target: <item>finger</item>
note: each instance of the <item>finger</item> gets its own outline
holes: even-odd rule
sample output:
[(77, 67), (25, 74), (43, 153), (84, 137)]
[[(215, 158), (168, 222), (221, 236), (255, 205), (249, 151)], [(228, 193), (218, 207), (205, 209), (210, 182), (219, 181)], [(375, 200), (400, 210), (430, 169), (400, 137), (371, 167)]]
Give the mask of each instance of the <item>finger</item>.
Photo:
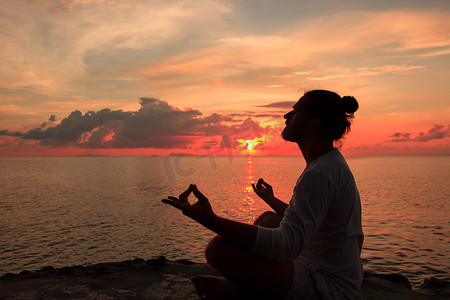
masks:
[(252, 183), (252, 187), (255, 193), (258, 194), (258, 189), (255, 185), (255, 184)]
[(193, 192), (196, 198), (201, 202), (208, 202), (208, 200), (198, 189), (196, 185), (193, 185)]
[(256, 185), (259, 190), (262, 186), (263, 181), (264, 182), (262, 178), (260, 178), (257, 183), (257, 185)]
[(179, 197), (180, 199), (187, 200), (188, 196), (190, 195), (192, 191), (192, 187), (195, 185), (191, 184), (190, 185), (187, 190), (180, 194)]
[(190, 204), (187, 199), (177, 198), (172, 196), (168, 196), (167, 198), (172, 201), (174, 201), (180, 203), (186, 204)]
[(270, 188), (272, 186), (266, 182), (261, 178), (261, 179), (265, 186)]
[(183, 211), (184, 207), (185, 209), (185, 204), (181, 202), (167, 199), (163, 199), (162, 201), (163, 203), (168, 204), (174, 207)]

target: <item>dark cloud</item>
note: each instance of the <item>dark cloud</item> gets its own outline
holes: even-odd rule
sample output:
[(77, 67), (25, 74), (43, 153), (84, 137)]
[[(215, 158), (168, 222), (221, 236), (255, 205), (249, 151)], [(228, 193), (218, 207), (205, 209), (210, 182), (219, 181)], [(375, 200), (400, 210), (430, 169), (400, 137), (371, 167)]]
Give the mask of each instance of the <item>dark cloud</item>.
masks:
[(397, 132), (390, 136), (394, 138), (394, 139), (390, 140), (393, 142), (399, 142), (406, 141), (410, 141), (410, 139), (411, 133), (405, 133)]
[(43, 122), (41, 125), (41, 129), (45, 128), (46, 127), (50, 124), (57, 121), (56, 118), (56, 116), (55, 115), (51, 115), (48, 120), (48, 122)]
[(255, 114), (254, 117), (263, 118), (268, 118), (279, 119), (283, 119), (284, 115), (285, 114)]
[(16, 137), (20, 137), (21, 135), (21, 133), (19, 132), (10, 132), (7, 130), (0, 130), (0, 136), (2, 135)]
[(201, 149), (210, 149), (218, 145), (218, 141), (214, 140), (210, 140), (212, 141), (204, 141), (202, 146)]
[(449, 133), (450, 124), (445, 130), (443, 125), (438, 125), (436, 124), (426, 133), (421, 132), (415, 139), (415, 140), (420, 142), (424, 142), (435, 139), (442, 139), (450, 136)]
[(278, 108), (287, 109), (292, 109), (296, 102), (294, 101), (284, 101), (280, 102), (276, 102), (265, 105), (259, 105), (258, 107)]
[[(261, 135), (265, 130), (257, 123), (249, 118), (240, 124), (229, 126), (222, 123), (234, 120), (229, 116), (222, 116), (218, 114), (203, 117), (202, 113), (197, 110), (181, 110), (171, 106), (166, 102), (152, 98), (140, 98), (140, 108), (136, 111), (128, 111), (105, 109), (83, 113), (77, 110), (73, 111), (56, 126), (44, 128), (47, 123), (23, 133), (19, 132), (10, 132), (6, 130), (0, 130), (0, 135), (12, 136), (30, 140), (39, 140), (40, 144), (52, 146), (59, 145), (73, 145), (83, 148), (187, 148), (201, 138), (212, 136), (223, 136), (244, 135), (253, 136), (257, 134)], [(207, 142), (205, 146), (213, 146), (213, 142)], [(55, 116), (50, 116), (50, 121), (56, 120)]]
[(435, 124), (428, 132), (424, 133), (425, 132), (420, 132), (416, 137), (412, 138), (410, 133), (405, 133), (397, 132), (390, 136), (394, 139), (389, 140), (392, 142), (426, 142), (431, 140), (442, 139), (447, 138), (445, 137), (450, 137), (450, 125), (448, 125), (446, 129), (444, 125)]
[(281, 119), (283, 119), (284, 115), (284, 113), (278, 113), (280, 112), (272, 113), (259, 113), (251, 112), (248, 112), (244, 113), (237, 113), (229, 114), (228, 116), (230, 117), (230, 121), (237, 121), (237, 120), (241, 121), (244, 120), (238, 117), (242, 117), (249, 118), (247, 117), (262, 118)]

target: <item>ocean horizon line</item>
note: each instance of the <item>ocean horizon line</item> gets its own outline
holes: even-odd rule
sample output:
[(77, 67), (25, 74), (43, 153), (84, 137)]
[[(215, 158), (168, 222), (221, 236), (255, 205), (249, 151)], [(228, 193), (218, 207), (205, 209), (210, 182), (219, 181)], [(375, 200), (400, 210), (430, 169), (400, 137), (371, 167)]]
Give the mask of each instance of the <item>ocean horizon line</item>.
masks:
[[(117, 155), (95, 154), (89, 154), (67, 155), (8, 155), (0, 156), (0, 158), (13, 158), (46, 157), (131, 157), (181, 157), (220, 157), (302, 157), (302, 154), (296, 155), (201, 155), (185, 153), (176, 154), (162, 155)], [(438, 155), (432, 154), (412, 155), (406, 154), (384, 155), (382, 154), (372, 155), (348, 156), (344, 155), (345, 157), (350, 158), (356, 158), (379, 157), (446, 157), (450, 156), (450, 152), (449, 154), (444, 154)]]

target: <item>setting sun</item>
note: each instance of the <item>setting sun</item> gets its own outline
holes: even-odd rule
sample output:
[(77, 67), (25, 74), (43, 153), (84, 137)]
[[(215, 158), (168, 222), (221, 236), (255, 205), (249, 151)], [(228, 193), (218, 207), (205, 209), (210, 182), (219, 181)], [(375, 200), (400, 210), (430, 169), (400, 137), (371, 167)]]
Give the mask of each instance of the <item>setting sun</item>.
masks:
[(246, 154), (255, 153), (256, 150), (257, 152), (257, 149), (255, 149), (258, 145), (262, 144), (262, 138), (255, 138), (251, 140), (250, 140), (239, 139), (236, 141), (240, 143), (239, 148), (243, 150)]
[[(124, 156), (171, 155), (219, 156), (229, 155), (278, 156), (298, 155), (298, 147), (283, 140), (280, 134), (284, 126), (283, 116), (307, 90), (328, 89), (342, 96), (354, 95), (360, 104), (351, 133), (346, 140), (343, 152), (347, 157), (390, 155), (449, 155), (450, 139), (447, 80), (450, 72), (450, 40), (446, 28), (450, 28), (448, 1), (393, 1), (392, 5), (377, 1), (354, 1), (358, 5), (336, 6), (313, 0), (306, 8), (303, 1), (264, 1), (264, 5), (250, 5), (245, 1), (125, 1), (75, 0), (43, 1), (5, 0), (0, 8), (2, 15), (0, 60), (0, 156), (67, 156), (90, 155)], [(148, 11), (156, 11), (157, 18), (148, 19)], [(199, 21), (212, 26), (199, 26)]]
[[(88, 294), (116, 298), (252, 298), (258, 294), (273, 298), (321, 298), (334, 295), (353, 299), (444, 298), (450, 293), (449, 257), (450, 163), (450, 0), (337, 1), (134, 0), (0, 0), (0, 225), (0, 300), (29, 298), (86, 298)], [(230, 251), (252, 259), (233, 260)], [(225, 242), (213, 237), (219, 233)]]

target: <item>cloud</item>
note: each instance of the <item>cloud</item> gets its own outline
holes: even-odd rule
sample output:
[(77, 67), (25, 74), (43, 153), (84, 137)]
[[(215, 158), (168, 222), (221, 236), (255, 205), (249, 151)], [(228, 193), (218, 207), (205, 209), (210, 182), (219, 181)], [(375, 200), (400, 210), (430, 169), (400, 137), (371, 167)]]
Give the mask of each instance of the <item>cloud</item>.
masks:
[(396, 74), (402, 72), (419, 69), (423, 69), (427, 66), (419, 66), (402, 64), (400, 65), (387, 65), (375, 67), (366, 67), (358, 68), (358, 75), (365, 76), (373, 76), (392, 73), (392, 74)]
[(444, 127), (443, 125), (435, 125), (426, 133), (421, 132), (415, 139), (415, 141), (424, 142), (431, 140), (438, 139), (442, 139), (450, 136), (449, 132), (450, 126), (450, 125), (444, 130), (443, 131)]
[[(297, 15), (285, 23), (265, 24), (271, 30), (253, 30), (238, 22), (240, 1), (144, 1), (50, 0), (20, 1), (8, 0), (0, 11), (2, 22), (0, 33), (2, 39), (0, 73), (0, 87), (7, 88), (15, 93), (1, 91), (0, 111), (3, 127), (17, 130), (25, 117), (31, 122), (46, 117), (48, 110), (65, 117), (75, 107), (82, 111), (95, 110), (105, 107), (130, 109), (128, 100), (150, 93), (166, 99), (179, 107), (186, 103), (204, 110), (241, 111), (260, 104), (289, 98), (300, 90), (323, 87), (342, 91), (349, 90), (356, 93), (353, 84), (367, 95), (365, 103), (390, 103), (391, 99), (379, 94), (379, 90), (393, 89), (392, 98), (398, 99), (397, 105), (410, 104), (410, 97), (405, 100), (397, 96), (400, 91), (397, 85), (409, 77), (421, 82), (420, 89), (426, 92), (432, 90), (443, 95), (434, 76), (439, 76), (447, 71), (445, 60), (436, 63), (423, 59), (422, 55), (449, 51), (448, 26), (450, 19), (445, 11), (401, 9), (395, 11), (375, 10), (329, 14), (336, 10), (313, 14), (303, 11), (305, 18)], [(375, 75), (405, 73), (408, 77), (386, 83), (383, 77), (379, 83)], [(344, 77), (343, 84), (328, 83), (320, 80)], [(65, 7), (56, 15), (49, 16), (52, 7)], [(408, 82), (401, 87), (419, 88), (419, 84)], [(112, 99), (118, 104), (101, 104)], [(415, 52), (420, 59), (411, 59)], [(284, 10), (293, 11), (287, 4)], [(10, 111), (10, 107), (15, 107), (17, 112)], [(420, 76), (425, 71), (428, 76)]]
[[(90, 88), (89, 83), (103, 78), (127, 81), (126, 74), (133, 73), (143, 64), (148, 64), (159, 60), (164, 56), (168, 56), (198, 47), (197, 40), (209, 36), (220, 35), (221, 17), (228, 14), (230, 10), (228, 4), (207, 0), (190, 2), (182, 1), (136, 1), (78, 0), (37, 0), (35, 1), (7, 1), (0, 9), (2, 21), (0, 32), (2, 39), (0, 73), (1, 77), (0, 86), (12, 88), (23, 88), (45, 94), (59, 92), (58, 96), (67, 96), (77, 91), (72, 89), (73, 84), (84, 84)], [(94, 70), (98, 70), (93, 74), (85, 74)], [(206, 45), (202, 39), (201, 45)]]
[(277, 128), (266, 127), (262, 127), (259, 123), (255, 121), (250, 118), (246, 118), (242, 123), (237, 125), (233, 125), (222, 135), (222, 139), (219, 146), (223, 149), (229, 149), (229, 156), (232, 150), (240, 147), (242, 144), (238, 141), (247, 140), (260, 140), (264, 143), (269, 142), (273, 139), (275, 135), (279, 135), (277, 132)]
[(394, 138), (394, 139), (390, 140), (393, 142), (399, 142), (406, 141), (410, 141), (411, 139), (410, 140), (411, 133), (403, 133), (397, 132), (390, 136)]
[(295, 71), (297, 72), (292, 72), (288, 74), (282, 75), (273, 75), (269, 77), (274, 78), (279, 78), (283, 79), (297, 77), (297, 76), (308, 75), (312, 73), (309, 71)]
[[(82, 148), (186, 148), (202, 139), (219, 135), (231, 137), (235, 135), (241, 137), (245, 135), (256, 137), (260, 137), (266, 130), (250, 118), (245, 119), (241, 124), (225, 125), (227, 121), (232, 121), (232, 117), (219, 115), (215, 113), (204, 117), (200, 111), (191, 109), (181, 110), (170, 105), (166, 102), (153, 98), (140, 98), (140, 108), (136, 111), (112, 110), (108, 108), (97, 111), (89, 111), (84, 114), (78, 110), (73, 111), (70, 115), (63, 119), (58, 125), (44, 129), (44, 126), (34, 128), (24, 133), (0, 130), (0, 135), (16, 137), (27, 140), (39, 140), (41, 145), (54, 146), (64, 146), (73, 145)], [(213, 145), (210, 140), (203, 145)], [(54, 115), (50, 119), (55, 120)]]
[(95, 4), (102, 4), (106, 2), (112, 3), (111, 2), (113, 1), (97, 0), (55, 0), (51, 1), (47, 0), (40, 0), (35, 2), (41, 2), (46, 4), (49, 5), (51, 13), (57, 15), (63, 13), (63, 12), (72, 13), (77, 6)]
[(411, 65), (401, 64), (399, 65), (385, 65), (373, 67), (359, 67), (356, 71), (352, 71), (346, 70), (348, 72), (344, 74), (339, 74), (321, 75), (308, 77), (309, 80), (328, 80), (332, 79), (345, 78), (367, 76), (377, 76), (387, 74), (397, 74), (401, 72), (404, 72), (412, 70), (422, 69), (427, 66), (415, 65)]
[[(200, 49), (183, 52), (143, 66), (140, 75), (146, 78), (148, 84), (157, 89), (175, 84), (177, 93), (187, 85), (186, 92), (191, 92), (193, 86), (197, 87), (212, 82), (211, 78), (220, 79), (224, 87), (232, 86), (235, 91), (246, 92), (254, 86), (255, 94), (263, 86), (270, 88), (265, 93), (277, 94), (291, 92), (293, 87), (317, 87), (317, 81), (339, 79), (360, 84), (373, 84), (374, 77), (389, 74), (401, 74), (407, 72), (418, 72), (426, 68), (427, 61), (410, 59), (409, 49), (416, 42), (420, 49), (450, 49), (447, 33), (437, 27), (438, 23), (448, 24), (448, 17), (445, 13), (429, 12), (377, 11), (354, 11), (314, 18), (302, 19), (288, 28), (275, 30), (265, 34), (229, 34)], [(208, 99), (212, 95), (206, 95), (209, 89), (207, 85), (202, 92)], [(218, 93), (215, 85), (213, 93)], [(221, 90), (221, 95), (228, 93)]]
[(295, 105), (296, 102), (294, 101), (279, 101), (281, 102), (276, 102), (264, 105), (260, 105), (257, 107), (275, 108), (288, 109), (292, 109), (293, 105)]
[(443, 142), (432, 145), (428, 145), (425, 143), (416, 144), (412, 145), (407, 143), (397, 143), (389, 144), (385, 143), (368, 145), (367, 144), (351, 147), (344, 147), (342, 150), (343, 154), (347, 157), (375, 156), (386, 155), (390, 156), (395, 155), (449, 155), (450, 143)]
[(399, 57), (442, 55), (450, 52), (450, 44), (447, 27), (450, 23), (447, 12), (443, 11), (439, 12), (432, 10), (427, 11), (419, 10), (388, 10), (384, 11), (349, 11), (314, 19), (303, 25), (306, 29), (316, 28), (309, 33), (304, 33), (311, 43), (307, 50), (312, 50), (311, 47), (315, 47), (319, 52), (325, 48), (329, 51), (340, 51), (351, 48), (360, 52), (369, 49), (378, 54)]
[(446, 138), (450, 136), (450, 125), (446, 128), (442, 125), (435, 124), (428, 132), (424, 133), (425, 132), (420, 132), (416, 137), (412, 138), (410, 133), (404, 132), (406, 133), (397, 132), (391, 135), (392, 140), (391, 138), (390, 142), (427, 142), (431, 140), (437, 140)]
[(0, 136), (4, 135), (9, 136), (16, 137), (20, 137), (22, 134), (19, 132), (10, 132), (7, 130), (0, 130)]

